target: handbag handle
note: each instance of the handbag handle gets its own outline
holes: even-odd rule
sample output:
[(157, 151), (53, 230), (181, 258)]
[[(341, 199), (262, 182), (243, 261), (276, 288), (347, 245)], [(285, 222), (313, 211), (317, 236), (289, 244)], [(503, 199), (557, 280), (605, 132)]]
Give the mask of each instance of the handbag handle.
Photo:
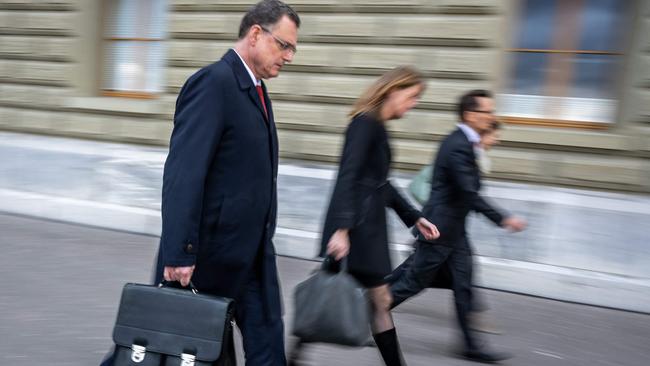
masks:
[(329, 272), (333, 272), (337, 273), (342, 271), (344, 272), (348, 272), (348, 261), (347, 256), (338, 261), (332, 256), (328, 254), (324, 259), (322, 263), (321, 269)]
[(198, 291), (192, 281), (189, 282), (189, 286), (183, 287), (180, 283), (179, 281), (168, 281), (164, 279), (162, 279), (160, 283), (158, 285), (159, 288), (166, 287), (179, 287), (179, 286), (171, 286), (169, 285), (173, 283), (177, 283), (181, 286), (180, 287), (180, 288), (184, 288), (189, 287), (189, 291), (190, 289), (194, 294), (198, 294)]

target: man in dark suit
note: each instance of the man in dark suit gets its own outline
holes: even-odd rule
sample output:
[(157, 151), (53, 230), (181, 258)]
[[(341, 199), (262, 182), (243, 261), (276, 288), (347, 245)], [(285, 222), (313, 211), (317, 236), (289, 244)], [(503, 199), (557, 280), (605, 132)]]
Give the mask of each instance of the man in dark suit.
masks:
[(281, 301), (274, 247), (272, 241), (276, 225), (277, 193), (278, 144), (271, 103), (262, 79), (276, 77), (285, 63), (291, 62), (296, 51), (297, 35), (300, 19), (293, 9), (279, 0), (263, 0), (251, 8), (242, 19), (237, 43), (221, 60), (198, 71), (187, 80), (178, 96), (169, 153), (164, 168), (162, 200), (162, 228), (157, 277), (187, 285), (191, 281), (199, 291), (236, 299), (235, 318), (242, 335), (247, 365), (285, 365), (283, 325), (281, 314)]
[(407, 269), (398, 273), (391, 279), (391, 291), (394, 300), (393, 308), (433, 284), (439, 271), (444, 268), (450, 276), (452, 288), (454, 292), (458, 322), (462, 331), (465, 348), (463, 355), (470, 359), (486, 362), (496, 362), (508, 357), (504, 354), (488, 351), (479, 341), (468, 325), (468, 316), (471, 305), (472, 289), (471, 285), (472, 269), (472, 254), (465, 223), (469, 211), (475, 211), (481, 213), (498, 225), (513, 231), (521, 231), (525, 226), (525, 221), (505, 213), (489, 204), (479, 193), (481, 185), (481, 176), (476, 160), (475, 150), (480, 142), (480, 133), (489, 129), (495, 119), (494, 101), (489, 91), (473, 90), (462, 96), (459, 103), (458, 111), (461, 122), (456, 130), (446, 137), (440, 146), (435, 161), (430, 196), (422, 211), (425, 217), (439, 228), (440, 236), (437, 240), (426, 240), (419, 232), (417, 235), (416, 250)]

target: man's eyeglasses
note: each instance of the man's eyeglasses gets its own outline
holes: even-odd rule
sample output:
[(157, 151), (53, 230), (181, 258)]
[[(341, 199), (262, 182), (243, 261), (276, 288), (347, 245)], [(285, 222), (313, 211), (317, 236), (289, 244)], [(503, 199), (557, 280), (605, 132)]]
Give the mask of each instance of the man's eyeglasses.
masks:
[(472, 112), (480, 113), (485, 114), (494, 114), (497, 112), (493, 111), (477, 110), (472, 110)]
[(263, 31), (271, 35), (277, 44), (281, 51), (289, 51), (294, 54), (298, 53), (297, 52), (297, 47), (292, 44), (283, 40), (280, 38), (274, 35), (271, 31), (264, 27), (260, 27)]

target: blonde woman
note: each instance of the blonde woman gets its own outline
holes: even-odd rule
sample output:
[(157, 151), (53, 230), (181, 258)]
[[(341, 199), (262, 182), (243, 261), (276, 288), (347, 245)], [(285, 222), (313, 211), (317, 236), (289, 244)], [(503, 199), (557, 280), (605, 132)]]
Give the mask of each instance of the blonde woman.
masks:
[(347, 256), (348, 272), (367, 288), (373, 309), (372, 328), (374, 338), (385, 364), (391, 366), (404, 364), (390, 311), (392, 299), (385, 277), (390, 274), (392, 269), (389, 252), (387, 230), (386, 207), (393, 208), (407, 227), (416, 226), (425, 235), (433, 239), (439, 236), (437, 228), (423, 217), (395, 188), (387, 179), (391, 162), (391, 150), (385, 124), (390, 120), (400, 119), (416, 105), (425, 87), (422, 77), (418, 71), (409, 67), (398, 67), (388, 72), (369, 87), (356, 103), (350, 113), (352, 119), (347, 129), (337, 179), (328, 210), (324, 227), (321, 256), (328, 255), (340, 260)]

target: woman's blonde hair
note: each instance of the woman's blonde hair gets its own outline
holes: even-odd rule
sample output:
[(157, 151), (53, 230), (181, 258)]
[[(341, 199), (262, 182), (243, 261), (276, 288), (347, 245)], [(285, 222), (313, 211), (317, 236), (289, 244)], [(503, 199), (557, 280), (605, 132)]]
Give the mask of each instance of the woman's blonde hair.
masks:
[(376, 113), (391, 92), (398, 90), (408, 88), (417, 85), (421, 85), (423, 91), (425, 87), (423, 76), (418, 70), (413, 67), (407, 66), (401, 66), (393, 69), (384, 74), (367, 89), (355, 103), (349, 114), (350, 118), (362, 113)]

